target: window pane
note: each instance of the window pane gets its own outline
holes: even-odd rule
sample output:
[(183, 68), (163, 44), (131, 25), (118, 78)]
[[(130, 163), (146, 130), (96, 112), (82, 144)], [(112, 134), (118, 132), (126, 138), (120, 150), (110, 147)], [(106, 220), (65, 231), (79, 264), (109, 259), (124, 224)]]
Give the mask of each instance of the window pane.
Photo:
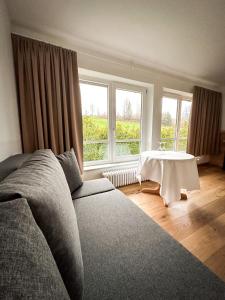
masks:
[(181, 106), (181, 110), (180, 125), (179, 138), (184, 138), (186, 139), (188, 135), (189, 118), (190, 116), (191, 106), (191, 102), (189, 101), (182, 101)]
[(104, 143), (95, 143), (87, 144), (89, 143), (84, 143), (84, 161), (92, 161), (103, 160), (107, 160), (108, 158), (108, 144)]
[(174, 142), (175, 144), (174, 140), (161, 140), (160, 146), (161, 150), (172, 151), (174, 151)]
[[(81, 94), (82, 104), (83, 126), (84, 152), (84, 161), (90, 161), (97, 160), (108, 159), (108, 96), (108, 86), (101, 86), (93, 84), (85, 83), (80, 83)], [(89, 144), (90, 141), (100, 141), (105, 143)]]
[(187, 145), (187, 139), (179, 139), (178, 142), (177, 151), (186, 151)]
[(191, 101), (187, 101), (183, 100), (181, 103), (181, 108), (180, 125), (179, 136), (177, 148), (177, 151), (186, 151), (187, 145), (187, 139), (188, 133), (189, 121), (191, 109), (191, 105), (192, 105)]
[(162, 102), (162, 112), (161, 131), (161, 138), (174, 138), (175, 136), (176, 129), (177, 109), (177, 99), (165, 97), (163, 97)]
[(134, 155), (139, 154), (140, 152), (140, 143), (139, 141), (135, 141), (133, 142), (117, 142), (116, 145), (116, 156)]
[[(115, 134), (116, 136), (116, 140), (124, 140), (141, 139), (141, 120), (142, 98), (142, 92), (136, 92), (116, 89), (116, 130)], [(128, 141), (126, 142), (120, 142), (116, 143), (116, 156), (128, 155), (139, 154), (140, 150), (139, 142), (133, 141)]]

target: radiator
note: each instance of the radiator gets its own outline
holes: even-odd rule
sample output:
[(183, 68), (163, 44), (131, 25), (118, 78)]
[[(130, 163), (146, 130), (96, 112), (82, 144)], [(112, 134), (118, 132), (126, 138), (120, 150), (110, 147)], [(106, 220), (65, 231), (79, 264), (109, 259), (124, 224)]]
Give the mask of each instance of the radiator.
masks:
[(107, 171), (107, 170), (102, 173), (103, 177), (107, 178), (108, 179), (112, 182), (115, 187), (118, 187), (131, 184), (133, 183), (137, 183), (138, 181), (138, 180), (136, 176), (137, 172), (137, 168), (129, 168), (129, 169), (111, 170)]

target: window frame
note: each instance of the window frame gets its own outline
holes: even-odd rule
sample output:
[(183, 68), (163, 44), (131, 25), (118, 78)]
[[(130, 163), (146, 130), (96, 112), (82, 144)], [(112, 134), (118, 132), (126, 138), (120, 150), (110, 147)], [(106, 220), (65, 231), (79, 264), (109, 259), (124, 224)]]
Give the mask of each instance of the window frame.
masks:
[[(180, 125), (181, 117), (182, 101), (188, 101), (192, 103), (192, 96), (190, 96), (179, 94), (168, 92), (164, 92), (161, 101), (161, 109), (163, 105), (163, 99), (164, 97), (174, 99), (178, 100), (177, 101), (176, 117), (175, 132), (174, 138), (161, 138), (162, 120), (162, 108), (161, 111), (161, 121), (160, 138), (160, 142), (167, 141), (172, 141), (174, 142), (174, 146), (172, 151), (180, 152), (184, 152), (182, 151), (178, 151), (178, 148), (179, 140), (184, 140), (184, 138), (180, 138), (179, 136), (180, 130), (181, 123)], [(189, 117), (189, 122), (190, 120), (190, 115)]]
[[(148, 89), (142, 86), (139, 86), (116, 81), (112, 81), (101, 79), (91, 77), (82, 75), (79, 80), (80, 83), (92, 84), (94, 85), (108, 87), (107, 107), (108, 125), (108, 160), (84, 161), (84, 166), (86, 167), (90, 166), (107, 164), (125, 162), (138, 161), (140, 154), (132, 155), (127, 155), (119, 157), (116, 154), (115, 149), (116, 145), (116, 141), (118, 142), (115, 137), (116, 131), (116, 89), (128, 91), (141, 93), (142, 97), (141, 102), (141, 107), (140, 130), (140, 139), (137, 139), (140, 143), (140, 153), (144, 151), (143, 146), (144, 143), (145, 145), (143, 127), (144, 119), (144, 110), (146, 99), (147, 91)], [(135, 141), (136, 139), (127, 139), (127, 141)], [(93, 143), (97, 143), (102, 141), (93, 141)], [(126, 141), (125, 139), (120, 141)]]

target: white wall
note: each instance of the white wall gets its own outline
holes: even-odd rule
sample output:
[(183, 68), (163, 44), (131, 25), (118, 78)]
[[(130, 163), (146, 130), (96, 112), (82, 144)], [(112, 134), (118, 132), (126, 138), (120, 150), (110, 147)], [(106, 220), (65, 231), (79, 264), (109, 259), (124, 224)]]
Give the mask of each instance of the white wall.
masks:
[(19, 124), (17, 103), (15, 83), (13, 64), (12, 48), (11, 43), (11, 33), (10, 22), (7, 9), (4, 0), (0, 0), (0, 161), (5, 158), (12, 154), (19, 153), (21, 152), (21, 148), (20, 131)]

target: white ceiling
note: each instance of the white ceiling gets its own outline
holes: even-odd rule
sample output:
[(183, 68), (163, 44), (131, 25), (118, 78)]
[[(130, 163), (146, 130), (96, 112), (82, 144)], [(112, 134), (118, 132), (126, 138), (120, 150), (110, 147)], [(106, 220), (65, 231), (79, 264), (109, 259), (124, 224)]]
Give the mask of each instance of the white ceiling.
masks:
[(225, 0), (110, 0), (13, 0), (6, 0), (12, 21), (17, 24), (40, 31), (55, 32), (66, 35), (102, 52), (113, 54), (118, 57), (127, 57), (134, 62), (153, 66), (159, 69), (197, 77), (225, 85)]

